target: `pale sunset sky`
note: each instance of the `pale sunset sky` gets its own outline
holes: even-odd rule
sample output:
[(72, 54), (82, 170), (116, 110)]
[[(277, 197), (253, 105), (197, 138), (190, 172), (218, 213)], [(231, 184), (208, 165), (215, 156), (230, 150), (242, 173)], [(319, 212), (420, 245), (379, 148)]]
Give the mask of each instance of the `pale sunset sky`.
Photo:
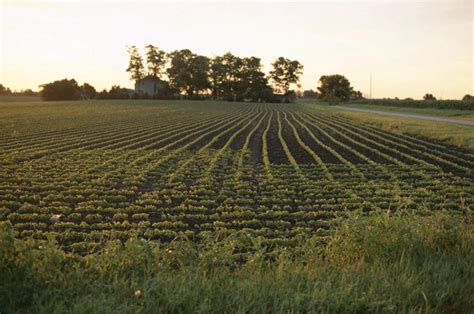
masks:
[(304, 65), (302, 89), (316, 89), (319, 76), (326, 74), (344, 74), (355, 88), (368, 95), (370, 73), (373, 81), (373, 97), (421, 98), (427, 92), (443, 99), (458, 99), (467, 94), (473, 94), (473, 25), (474, 7), (471, 1), (457, 0), (405, 1), (308, 1), (298, 2), (240, 1), (186, 2), (137, 1), (45, 1), (1, 0), (1, 46), (0, 83), (15, 90), (30, 88), (37, 91), (40, 84), (63, 78), (75, 78), (79, 83), (88, 82), (100, 90), (116, 84), (127, 87), (134, 86), (126, 70), (128, 59), (126, 45), (138, 45), (144, 56), (144, 45), (153, 44), (167, 51), (188, 48), (196, 53), (210, 56), (222, 54), (228, 51), (240, 56), (256, 56), (262, 58), (265, 72), (269, 71), (271, 61), (280, 56), (296, 59)]

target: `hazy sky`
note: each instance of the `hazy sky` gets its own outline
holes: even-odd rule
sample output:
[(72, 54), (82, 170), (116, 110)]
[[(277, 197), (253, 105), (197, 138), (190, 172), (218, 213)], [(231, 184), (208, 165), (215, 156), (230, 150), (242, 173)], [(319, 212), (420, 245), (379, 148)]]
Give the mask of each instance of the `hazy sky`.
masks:
[(345, 75), (356, 89), (368, 95), (370, 72), (373, 75), (373, 97), (406, 97), (421, 98), (427, 91), (441, 98), (459, 98), (468, 93), (473, 94), (473, 30), (474, 8), (471, 1), (370, 1), (248, 2), (222, 1), (218, 2), (98, 1), (2, 1), (1, 28), (1, 70), (0, 83), (13, 89), (37, 88), (40, 84), (63, 78), (74, 78), (80, 83), (89, 82), (98, 89), (108, 88), (115, 83), (128, 87), (134, 86), (125, 70), (129, 61), (125, 45), (144, 46), (151, 43), (167, 51), (188, 48), (196, 53), (212, 56), (230, 51), (236, 55), (261, 57), (267, 72), (273, 59), (282, 56), (299, 60), (304, 66), (302, 84), (304, 89), (315, 89), (320, 75), (337, 73)]

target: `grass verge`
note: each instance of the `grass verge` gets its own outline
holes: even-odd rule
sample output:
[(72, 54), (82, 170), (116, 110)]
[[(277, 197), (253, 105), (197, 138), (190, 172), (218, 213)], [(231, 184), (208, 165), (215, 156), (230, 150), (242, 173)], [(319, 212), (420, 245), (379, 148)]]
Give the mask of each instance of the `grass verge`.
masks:
[(391, 131), (403, 134), (408, 134), (417, 136), (421, 136), (454, 145), (463, 147), (474, 151), (474, 127), (465, 125), (460, 125), (434, 121), (421, 120), (410, 118), (395, 117), (369, 113), (355, 112), (349, 112), (340, 110), (342, 111), (334, 111), (334, 114), (352, 119)]
[(169, 244), (152, 243), (136, 239), (123, 244), (109, 241), (99, 253), (81, 256), (65, 252), (52, 241), (45, 242), (17, 240), (9, 222), (0, 224), (0, 311), (5, 313), (26, 312), (43, 313), (66, 312), (134, 312), (197, 312), (216, 313), (235, 312), (244, 313), (279, 312), (467, 312), (474, 308), (474, 227), (471, 214), (459, 215), (442, 211), (431, 213), (402, 212), (394, 213), (352, 214), (337, 225), (334, 234), (322, 244), (316, 239), (305, 240), (295, 248), (264, 248), (250, 230), (238, 232), (224, 239), (214, 236), (200, 245), (184, 240), (176, 240)]
[(443, 117), (448, 117), (452, 118), (461, 119), (474, 120), (474, 111), (470, 110), (445, 109), (425, 108), (400, 107), (372, 104), (344, 104), (345, 107), (352, 108), (375, 110), (389, 112), (416, 114), (432, 116)]

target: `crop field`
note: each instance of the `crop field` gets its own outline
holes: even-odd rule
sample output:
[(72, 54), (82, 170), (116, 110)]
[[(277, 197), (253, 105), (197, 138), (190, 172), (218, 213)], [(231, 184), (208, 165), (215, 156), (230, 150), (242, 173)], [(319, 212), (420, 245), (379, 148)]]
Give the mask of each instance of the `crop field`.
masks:
[(0, 104), (0, 221), (10, 220), (20, 238), (46, 238), (53, 235), (65, 248), (85, 253), (107, 239), (126, 240), (132, 236), (165, 242), (184, 237), (197, 241), (216, 234), (228, 234), (235, 230), (246, 229), (269, 245), (289, 245), (299, 239), (315, 236), (326, 237), (331, 231), (331, 225), (350, 211), (398, 210), (403, 208), (434, 211), (444, 208), (454, 211), (474, 210), (474, 155), (471, 151), (418, 137), (396, 134), (343, 117), (339, 117), (317, 106), (313, 108), (299, 104), (266, 104), (166, 101), (98, 101), (84, 102)]

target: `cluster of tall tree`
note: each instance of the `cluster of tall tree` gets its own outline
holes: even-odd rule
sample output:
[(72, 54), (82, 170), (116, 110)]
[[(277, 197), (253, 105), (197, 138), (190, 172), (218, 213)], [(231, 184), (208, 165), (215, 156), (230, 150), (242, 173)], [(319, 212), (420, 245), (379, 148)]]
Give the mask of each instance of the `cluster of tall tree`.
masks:
[(298, 61), (280, 57), (272, 63), (272, 69), (267, 76), (262, 69), (261, 59), (256, 57), (242, 57), (236, 56), (229, 52), (221, 56), (209, 57), (196, 54), (188, 49), (176, 50), (168, 53), (153, 45), (146, 45), (146, 63), (147, 67), (145, 70), (145, 61), (136, 46), (127, 47), (130, 57), (129, 65), (127, 69), (132, 80), (138, 81), (148, 76), (155, 77), (166, 82), (170, 90), (176, 93), (184, 94), (190, 97), (197, 95), (207, 95), (215, 99), (221, 99), (237, 101), (247, 99), (255, 101), (275, 101), (275, 92), (286, 95), (290, 93), (290, 89), (292, 85), (300, 86), (299, 82), (303, 67)]

